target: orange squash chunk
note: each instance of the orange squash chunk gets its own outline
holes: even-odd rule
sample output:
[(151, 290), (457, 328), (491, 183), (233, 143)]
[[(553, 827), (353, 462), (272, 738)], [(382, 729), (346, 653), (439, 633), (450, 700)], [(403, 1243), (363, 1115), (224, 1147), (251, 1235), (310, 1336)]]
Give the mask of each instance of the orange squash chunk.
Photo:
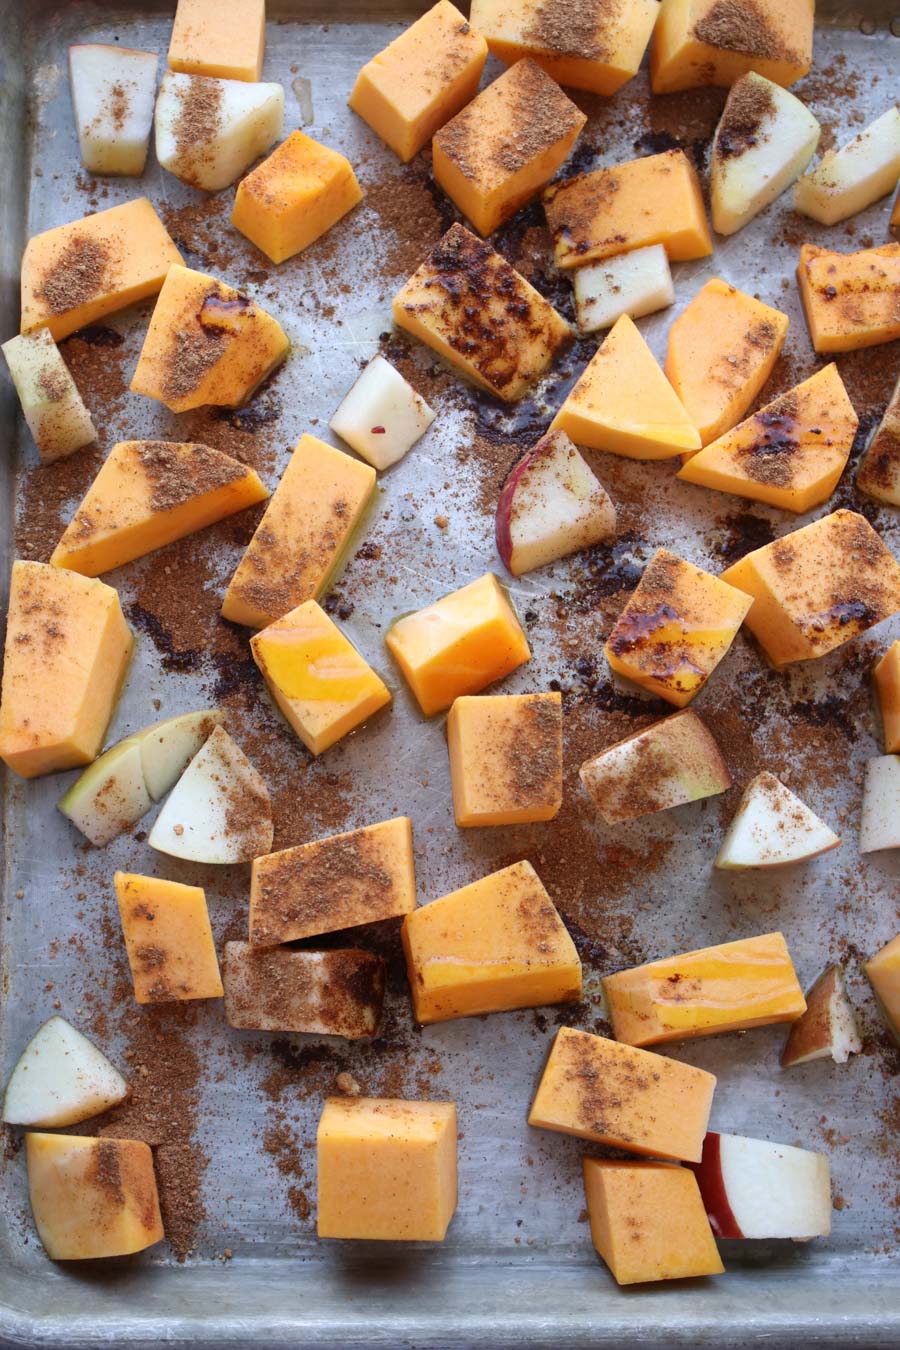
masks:
[(618, 619), (604, 649), (612, 670), (678, 707), (684, 707), (696, 696), (730, 647), (752, 602), (741, 591), (664, 549), (658, 549), (649, 562), (638, 585)]
[(230, 223), (276, 264), (292, 257), (320, 237), (361, 200), (363, 195), (350, 162), (342, 155), (299, 131), (294, 132), (239, 184)]
[(158, 878), (116, 871), (114, 881), (122, 926), (137, 1002), (143, 1004), (222, 997), (223, 990), (204, 891), (200, 888)]
[(847, 642), (900, 609), (900, 566), (880, 537), (864, 517), (852, 511), (839, 510), (750, 553), (722, 573), (721, 580), (745, 592), (753, 601), (745, 621), (774, 667), (817, 658)]
[(435, 132), (475, 96), (488, 50), (485, 40), (449, 0), (441, 0), (361, 69), (349, 99), (349, 105), (404, 162), (408, 161), (431, 139)]
[(807, 74), (812, 64), (814, 0), (755, 0), (752, 7), (748, 4), (734, 4), (732, 0), (663, 0), (651, 45), (651, 88), (656, 95), (707, 85), (731, 86), (738, 78), (752, 70), (786, 88)]
[(782, 349), (789, 324), (788, 316), (715, 277), (706, 283), (670, 328), (665, 373), (699, 433), (704, 447), (738, 424), (765, 384)]
[(562, 804), (563, 776), (562, 732), (562, 701), (559, 692), (532, 694), (457, 697), (451, 708), (446, 725), (455, 816), (458, 827), (495, 826), (546, 821), (556, 817)]
[(822, 353), (851, 351), (888, 342), (900, 337), (900, 307), (896, 301), (900, 286), (900, 243), (889, 244), (847, 255), (808, 244), (802, 245), (797, 275), (809, 332), (815, 351)]
[(490, 573), (393, 624), (385, 640), (426, 717), (448, 708), (458, 696), (475, 693), (508, 674), (531, 657), (529, 645), (508, 597), (494, 575)]
[(666, 1057), (569, 1027), (559, 1028), (530, 1110), (528, 1124), (579, 1137), (610, 1147), (672, 1160), (700, 1161), (716, 1079), (714, 1075)]
[(700, 435), (681, 402), (665, 377), (631, 317), (624, 313), (615, 323), (550, 424), (550, 431), (562, 430), (577, 444), (637, 459), (662, 459), (700, 448)]
[(729, 431), (688, 460), (677, 476), (683, 480), (802, 514), (829, 499), (838, 483), (853, 446), (858, 420), (835, 364), (830, 364)]
[(201, 444), (146, 441), (120, 442), (113, 447), (51, 557), (51, 564), (93, 577), (131, 561), (262, 500), (269, 494), (255, 472), (231, 457)]
[(593, 1245), (619, 1285), (722, 1274), (724, 1270), (696, 1178), (691, 1169), (655, 1162), (627, 1163), (604, 1159), (584, 1158), (583, 1165), (584, 1183)]
[(865, 964), (864, 968), (877, 999), (880, 1008), (899, 1045), (900, 1043), (900, 933), (893, 939)]
[(133, 635), (125, 622), (117, 590), (101, 582), (44, 564), (19, 560), (12, 567), (0, 709), (0, 756), (11, 770), (27, 778), (88, 764), (98, 755), (118, 699), (133, 647)]
[(432, 148), (434, 178), (483, 236), (489, 235), (546, 185), (567, 158), (587, 118), (548, 75), (533, 61), (522, 60), (491, 84), (435, 135)]
[(224, 619), (261, 629), (325, 590), (345, 548), (373, 494), (376, 480), (375, 470), (306, 433), (301, 438), (230, 583), (221, 609)]
[(857, 487), (875, 500), (894, 506), (900, 506), (900, 379), (899, 379), (881, 422), (864, 455), (857, 472)]
[(218, 0), (178, 0), (168, 54), (168, 65), (171, 70), (196, 75), (253, 82), (260, 80), (265, 44), (265, 0), (229, 0), (226, 12)]
[(885, 753), (900, 753), (900, 639), (894, 641), (875, 666), (873, 674), (883, 726)]
[(557, 266), (567, 269), (653, 244), (663, 244), (671, 261), (688, 260), (711, 255), (713, 247), (697, 173), (682, 150), (670, 150), (571, 178), (547, 190), (545, 201), (547, 222), (553, 238)]
[(46, 325), (56, 342), (101, 318), (160, 291), (171, 265), (183, 263), (182, 257), (147, 197), (140, 198), (31, 237), (26, 246), (21, 267), (21, 333), (26, 334)]

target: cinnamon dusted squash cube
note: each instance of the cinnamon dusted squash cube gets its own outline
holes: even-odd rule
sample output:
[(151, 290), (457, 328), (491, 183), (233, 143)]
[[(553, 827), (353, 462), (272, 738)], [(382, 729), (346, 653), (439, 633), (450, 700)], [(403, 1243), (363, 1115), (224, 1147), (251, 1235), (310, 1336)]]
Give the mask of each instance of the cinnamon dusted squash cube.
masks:
[(656, 95), (707, 85), (731, 86), (737, 79), (751, 70), (786, 88), (811, 70), (815, 0), (691, 0), (663, 0), (651, 44), (651, 88)]
[(522, 60), (491, 84), (435, 135), (432, 148), (434, 178), (481, 234), (487, 237), (543, 187), (566, 160), (587, 118), (548, 75), (533, 61)]
[(685, 707), (701, 689), (729, 649), (752, 602), (741, 591), (664, 549), (659, 549), (647, 565), (638, 586), (619, 617), (604, 647), (610, 666), (617, 673), (679, 707)]
[(894, 641), (875, 666), (873, 674), (882, 721), (885, 753), (900, 753), (900, 639)]
[(802, 246), (797, 275), (811, 340), (816, 351), (822, 353), (850, 351), (888, 342), (900, 337), (900, 307), (896, 298), (900, 292), (900, 243), (891, 243), (847, 255), (808, 244)]
[(171, 70), (196, 75), (253, 82), (260, 80), (265, 44), (265, 0), (230, 0), (225, 12), (219, 0), (178, 0), (168, 54), (168, 65)]
[(562, 704), (559, 692), (518, 695), (466, 696), (455, 699), (447, 721), (447, 736), (456, 824), (461, 827), (510, 825), (550, 820), (557, 815), (562, 803)]
[(900, 380), (899, 378), (881, 422), (860, 463), (857, 475), (857, 487), (874, 499), (892, 506), (900, 506)]
[(900, 566), (881, 538), (862, 515), (841, 509), (752, 552), (722, 573), (722, 581), (745, 592), (753, 601), (745, 622), (777, 669), (790, 663), (818, 658), (900, 610)]
[(204, 891), (200, 888), (152, 877), (116, 872), (114, 881), (121, 921), (137, 1002), (143, 1004), (222, 997), (223, 990)]

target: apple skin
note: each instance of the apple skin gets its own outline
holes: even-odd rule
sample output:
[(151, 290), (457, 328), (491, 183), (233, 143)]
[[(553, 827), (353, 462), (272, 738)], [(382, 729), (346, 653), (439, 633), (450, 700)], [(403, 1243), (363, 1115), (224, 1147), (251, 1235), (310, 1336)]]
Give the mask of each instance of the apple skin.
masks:
[(695, 1172), (713, 1233), (717, 1238), (740, 1238), (744, 1236), (730, 1207), (721, 1170), (721, 1157), (720, 1134), (710, 1131), (704, 1138), (700, 1163), (687, 1163)]
[(526, 453), (514, 466), (506, 480), (500, 495), (495, 515), (495, 537), (498, 553), (506, 569), (512, 573), (511, 565), (513, 548), (511, 532), (511, 526), (513, 515), (513, 507), (517, 486), (527, 474), (535, 456), (535, 450)]
[(846, 1063), (851, 1054), (860, 1052), (862, 1048), (852, 1009), (846, 994), (841, 967), (832, 964), (816, 981), (807, 994), (807, 1010), (792, 1025), (782, 1054), (781, 1065), (785, 1068), (829, 1057), (837, 1063)]

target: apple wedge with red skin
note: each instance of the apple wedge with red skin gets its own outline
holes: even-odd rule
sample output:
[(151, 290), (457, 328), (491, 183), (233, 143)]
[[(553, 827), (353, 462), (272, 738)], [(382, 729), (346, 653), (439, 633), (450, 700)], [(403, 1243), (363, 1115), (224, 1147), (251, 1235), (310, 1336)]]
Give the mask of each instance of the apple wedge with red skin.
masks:
[(825, 970), (806, 995), (807, 1009), (791, 1026), (781, 1059), (782, 1067), (786, 1068), (829, 1057), (837, 1064), (847, 1063), (850, 1055), (862, 1051), (862, 1044), (857, 1027), (853, 1010), (846, 993), (843, 974), (839, 965), (832, 965)]
[(830, 1233), (832, 1209), (829, 1162), (825, 1155), (783, 1144), (741, 1136), (710, 1132), (705, 1136), (700, 1163), (687, 1163), (695, 1173), (712, 1230), (718, 1238), (781, 1239), (804, 1241)]
[(613, 540), (616, 529), (616, 510), (606, 491), (574, 444), (564, 432), (557, 430), (546, 434), (513, 467), (502, 489), (495, 517), (496, 542), (501, 561), (515, 577), (583, 549)]

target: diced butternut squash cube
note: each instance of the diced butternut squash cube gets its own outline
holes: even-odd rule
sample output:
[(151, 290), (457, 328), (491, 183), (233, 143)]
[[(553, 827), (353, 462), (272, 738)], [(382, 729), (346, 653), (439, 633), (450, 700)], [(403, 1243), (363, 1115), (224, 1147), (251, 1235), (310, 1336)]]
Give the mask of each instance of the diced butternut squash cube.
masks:
[(812, 63), (814, 0), (755, 0), (751, 3), (736, 3), (732, 0), (663, 0), (651, 45), (651, 88), (656, 95), (707, 85), (731, 86), (737, 79), (751, 70), (786, 88), (808, 73)]
[(697, 694), (728, 651), (752, 602), (741, 591), (664, 549), (658, 549), (649, 562), (638, 585), (618, 619), (604, 649), (612, 670), (678, 707), (685, 707)]
[(43, 564), (19, 560), (12, 567), (0, 709), (0, 757), (15, 772), (27, 778), (88, 764), (98, 755), (118, 699), (133, 647), (133, 635), (125, 622), (117, 590), (101, 582)]
[(234, 408), (246, 403), (256, 389), (287, 356), (290, 341), (276, 320), (250, 298), (210, 275), (173, 264), (159, 295), (130, 386), (131, 390), (158, 400), (173, 412), (183, 412), (206, 405)]
[(606, 0), (578, 0), (576, 7), (564, 0), (472, 0), (470, 16), (473, 26), (484, 35), (492, 54), (509, 65), (528, 56), (562, 85), (611, 96), (638, 72), (660, 7), (655, 0), (624, 0), (612, 8)]
[(875, 666), (873, 674), (882, 721), (885, 753), (900, 753), (900, 639), (894, 641)]
[(559, 1028), (529, 1113), (529, 1124), (632, 1152), (672, 1160), (700, 1161), (716, 1078), (704, 1070), (570, 1027)]
[(900, 378), (897, 383), (883, 418), (862, 459), (857, 474), (857, 487), (873, 499), (892, 506), (900, 506)]
[(465, 106), (477, 91), (488, 49), (484, 38), (449, 0), (440, 0), (360, 70), (348, 104), (405, 163), (410, 160), (432, 138), (436, 131)]
[(508, 825), (552, 820), (558, 813), (562, 803), (562, 694), (552, 692), (522, 695), (468, 696), (454, 700), (447, 722), (447, 736), (456, 824), (461, 827)]
[(116, 871), (114, 881), (121, 921), (137, 1002), (143, 1004), (222, 997), (223, 991), (205, 896), (202, 888), (153, 877)]
[(601, 982), (615, 1038), (630, 1045), (641, 1046), (796, 1020), (807, 1007), (782, 933), (773, 932), (663, 959), (605, 977)]
[(222, 609), (224, 619), (255, 628), (263, 628), (324, 592), (338, 567), (342, 555), (374, 492), (377, 477), (373, 468), (305, 433), (298, 443), (276, 489), (228, 587)]
[(491, 84), (435, 135), (432, 148), (434, 178), (483, 236), (489, 235), (546, 185), (566, 160), (587, 118), (540, 66), (529, 60), (522, 60)]
[(615, 323), (551, 422), (551, 430), (561, 429), (577, 444), (637, 459), (664, 459), (700, 448), (700, 435), (630, 316), (624, 313)]
[(54, 1260), (94, 1259), (128, 1255), (153, 1245), (164, 1237), (151, 1150), (145, 1142), (105, 1137), (97, 1138), (50, 1133), (28, 1132), (25, 1139), (30, 1204), (38, 1234), (49, 1257)]
[(850, 254), (835, 252), (809, 244), (802, 245), (797, 275), (811, 340), (816, 351), (822, 353), (851, 351), (888, 342), (900, 337), (900, 307), (896, 301), (900, 285), (900, 243), (889, 244)]
[(168, 65), (171, 70), (188, 74), (255, 82), (261, 77), (265, 44), (265, 0), (230, 0), (226, 14), (218, 0), (178, 0), (168, 54)]
[(799, 513), (804, 513), (830, 499), (849, 458), (859, 420), (849, 399), (836, 365), (832, 363), (772, 402), (687, 460), (677, 476), (686, 481)]
[(426, 717), (446, 709), (461, 695), (476, 693), (507, 675), (531, 657), (529, 646), (509, 599), (494, 575), (489, 573), (421, 610), (399, 619), (390, 629), (385, 640)]
[(170, 267), (184, 261), (148, 198), (142, 197), (32, 237), (26, 246), (21, 267), (21, 331), (24, 335), (46, 325), (56, 342), (101, 318), (160, 291)]
[(344, 156), (296, 130), (239, 184), (230, 223), (276, 264), (292, 257), (320, 237), (362, 199), (362, 192), (350, 163)]
[(252, 868), (248, 938), (253, 946), (270, 946), (406, 915), (416, 908), (416, 891), (411, 821), (405, 816), (306, 843), (255, 859)]
[(230, 456), (202, 444), (153, 441), (131, 441), (114, 445), (51, 557), (51, 564), (93, 577), (124, 564), (265, 499), (268, 493), (257, 474)]
[(317, 1233), (320, 1238), (439, 1241), (444, 1238), (457, 1204), (457, 1117), (454, 1103), (370, 1098), (333, 1097), (326, 1100), (317, 1132)]
[(695, 1175), (690, 1169), (657, 1162), (627, 1163), (605, 1159), (585, 1158), (583, 1164), (585, 1191), (593, 1245), (619, 1285), (722, 1274), (724, 1270)]
[(900, 1043), (900, 933), (892, 940), (865, 964), (865, 971), (874, 991), (880, 1007), (899, 1045)]
[(351, 1040), (374, 1036), (380, 1022), (384, 993), (384, 961), (371, 953), (355, 949), (312, 951), (279, 947), (257, 948), (243, 941), (226, 943), (224, 973), (226, 1019), (233, 1028), (336, 1036)]
[(697, 171), (682, 150), (671, 150), (570, 178), (549, 189), (545, 195), (545, 209), (558, 266), (567, 269), (654, 244), (663, 243), (670, 261), (689, 260), (711, 255), (713, 248)]
[(788, 316), (715, 277), (706, 283), (671, 327), (664, 371), (699, 433), (704, 447), (737, 425), (763, 388), (782, 349), (789, 324)]
[(402, 937), (416, 1021), (426, 1024), (465, 1016), (580, 1000), (583, 974), (575, 946), (539, 877), (529, 862), (518, 862), (414, 911), (403, 921)]
[(841, 509), (752, 552), (723, 572), (721, 579), (749, 595), (753, 602), (745, 621), (774, 667), (817, 658), (845, 643), (900, 609), (900, 566), (873, 527), (860, 514)]
[(396, 324), (430, 347), (483, 389), (508, 402), (519, 400), (573, 336), (568, 324), (536, 290), (489, 245), (455, 223), (393, 299), (393, 313)]

